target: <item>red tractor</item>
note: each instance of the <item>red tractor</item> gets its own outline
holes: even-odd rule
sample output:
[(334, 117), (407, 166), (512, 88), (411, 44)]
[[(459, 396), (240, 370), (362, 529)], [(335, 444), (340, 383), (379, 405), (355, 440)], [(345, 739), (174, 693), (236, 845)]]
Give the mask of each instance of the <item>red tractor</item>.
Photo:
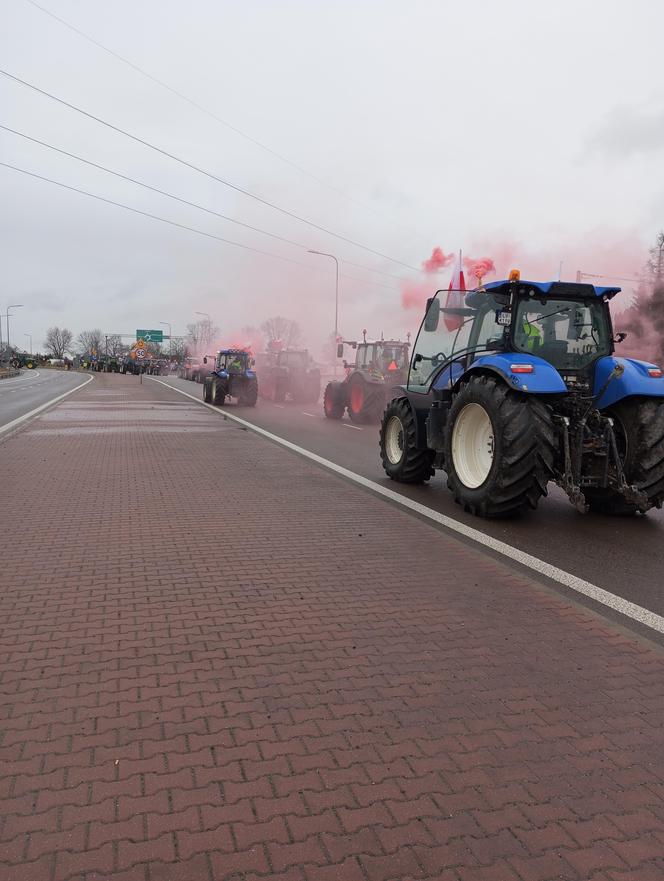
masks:
[(355, 364), (349, 364), (344, 360), (345, 380), (328, 382), (324, 395), (324, 415), (330, 419), (341, 419), (346, 409), (351, 420), (356, 423), (378, 423), (393, 389), (406, 381), (409, 362), (409, 342), (382, 340), (368, 343), (365, 330), (363, 342), (345, 341), (338, 344), (337, 357), (343, 357), (344, 345), (349, 345), (356, 351)]

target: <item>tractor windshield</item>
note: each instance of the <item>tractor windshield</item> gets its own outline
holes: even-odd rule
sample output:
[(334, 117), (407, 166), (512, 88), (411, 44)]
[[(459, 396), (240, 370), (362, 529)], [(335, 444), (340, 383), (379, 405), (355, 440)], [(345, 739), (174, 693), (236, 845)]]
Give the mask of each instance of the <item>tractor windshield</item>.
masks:
[(384, 345), (379, 349), (380, 365), (384, 373), (394, 372), (405, 369), (408, 364), (408, 350), (406, 346), (398, 345)]
[[(464, 356), (472, 358), (474, 352), (485, 351), (498, 347), (502, 339), (504, 328), (497, 323), (497, 313), (504, 307), (491, 294), (482, 294), (479, 308), (468, 307), (449, 309), (442, 307), (437, 295), (431, 302), (415, 344), (407, 386), (418, 391), (429, 385), (441, 366)], [(452, 379), (452, 372), (448, 371), (448, 379)]]
[(298, 368), (306, 368), (308, 361), (308, 352), (286, 351), (280, 353), (278, 360), (280, 366)]
[(530, 297), (519, 302), (513, 326), (514, 347), (518, 351), (534, 354), (544, 359), (558, 369), (581, 369), (588, 366), (599, 357), (611, 353), (610, 331), (603, 301), (594, 298), (582, 301)]
[(223, 353), (219, 355), (218, 369), (222, 370), (226, 370), (230, 373), (240, 373), (244, 371), (246, 366), (246, 355), (243, 353)]

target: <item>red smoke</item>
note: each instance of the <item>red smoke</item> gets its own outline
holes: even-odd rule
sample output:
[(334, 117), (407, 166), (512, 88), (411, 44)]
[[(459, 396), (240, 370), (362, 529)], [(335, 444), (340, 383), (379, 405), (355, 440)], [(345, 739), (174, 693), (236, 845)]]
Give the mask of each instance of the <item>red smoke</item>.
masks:
[(424, 273), (433, 273), (443, 268), (448, 265), (453, 261), (454, 257), (452, 254), (445, 254), (440, 247), (434, 247), (431, 256), (423, 262), (422, 266)]
[[(401, 301), (403, 308), (407, 310), (412, 309), (422, 310), (428, 298), (432, 296), (438, 288), (433, 280), (403, 280), (402, 285)], [(422, 263), (422, 270), (426, 277), (437, 273), (452, 262), (454, 258), (454, 254), (447, 254), (439, 247), (434, 247), (430, 257)]]
[[(427, 299), (433, 295), (437, 289), (437, 285), (428, 280), (413, 281), (405, 280), (402, 284), (402, 307), (407, 310), (414, 309), (423, 310)], [(447, 254), (439, 247), (435, 247), (432, 251), (431, 256), (422, 263), (423, 273), (427, 276), (433, 275), (451, 264), (454, 260), (454, 253)], [(463, 259), (463, 263), (475, 281), (495, 271), (494, 261), (490, 258), (486, 257), (477, 259), (467, 257)]]
[(463, 262), (464, 266), (473, 277), (478, 280), (485, 277), (487, 275), (495, 272), (495, 266), (494, 262), (491, 258), (487, 257), (476, 259), (468, 257), (464, 257)]

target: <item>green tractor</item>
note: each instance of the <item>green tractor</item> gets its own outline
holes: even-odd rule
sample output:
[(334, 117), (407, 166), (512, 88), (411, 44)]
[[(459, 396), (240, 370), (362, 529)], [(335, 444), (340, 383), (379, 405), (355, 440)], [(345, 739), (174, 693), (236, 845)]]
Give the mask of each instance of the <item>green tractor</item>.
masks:
[(340, 359), (343, 355), (344, 345), (348, 345), (356, 351), (355, 364), (349, 364), (344, 360), (343, 365), (346, 370), (345, 380), (328, 382), (324, 395), (324, 414), (329, 419), (341, 420), (346, 410), (353, 423), (377, 423), (381, 417), (392, 388), (405, 381), (407, 376), (409, 357), (409, 343), (395, 340), (381, 340), (368, 343), (365, 330), (363, 342), (345, 341), (338, 344), (337, 355)]
[(15, 369), (19, 369), (23, 368), (28, 369), (35, 369), (38, 365), (38, 358), (30, 354), (26, 353), (14, 352), (10, 360), (10, 365)]

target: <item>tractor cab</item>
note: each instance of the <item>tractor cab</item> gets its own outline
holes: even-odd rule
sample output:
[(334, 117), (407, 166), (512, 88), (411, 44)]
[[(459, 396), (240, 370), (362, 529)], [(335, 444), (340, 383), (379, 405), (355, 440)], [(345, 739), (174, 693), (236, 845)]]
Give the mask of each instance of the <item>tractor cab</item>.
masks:
[[(426, 315), (417, 338), (408, 379), (408, 388), (414, 392), (426, 393), (431, 389), (442, 391), (451, 389), (462, 375), (489, 353), (509, 352), (515, 354), (509, 365), (511, 374), (535, 374), (537, 370), (533, 359), (543, 361), (564, 378), (567, 388), (577, 381), (587, 386), (592, 378), (593, 368), (598, 359), (612, 354), (614, 349), (612, 328), (608, 307), (609, 300), (620, 288), (596, 288), (592, 285), (560, 282), (537, 283), (515, 280), (490, 284), (466, 294), (463, 307), (449, 308), (440, 302), (441, 290), (428, 302)], [(556, 381), (549, 391), (564, 391)]]
[[(217, 354), (214, 368), (216, 372), (232, 374), (236, 375), (243, 374), (251, 369), (253, 362), (249, 353), (243, 350), (230, 349), (219, 351)], [(207, 363), (207, 358), (204, 358), (204, 363)]]
[(366, 339), (362, 342), (345, 342), (356, 350), (355, 363), (351, 364), (344, 360), (344, 367), (348, 370), (364, 370), (378, 374), (383, 378), (399, 380), (396, 374), (407, 371), (409, 360), (409, 344), (400, 341), (382, 340), (368, 343)]

